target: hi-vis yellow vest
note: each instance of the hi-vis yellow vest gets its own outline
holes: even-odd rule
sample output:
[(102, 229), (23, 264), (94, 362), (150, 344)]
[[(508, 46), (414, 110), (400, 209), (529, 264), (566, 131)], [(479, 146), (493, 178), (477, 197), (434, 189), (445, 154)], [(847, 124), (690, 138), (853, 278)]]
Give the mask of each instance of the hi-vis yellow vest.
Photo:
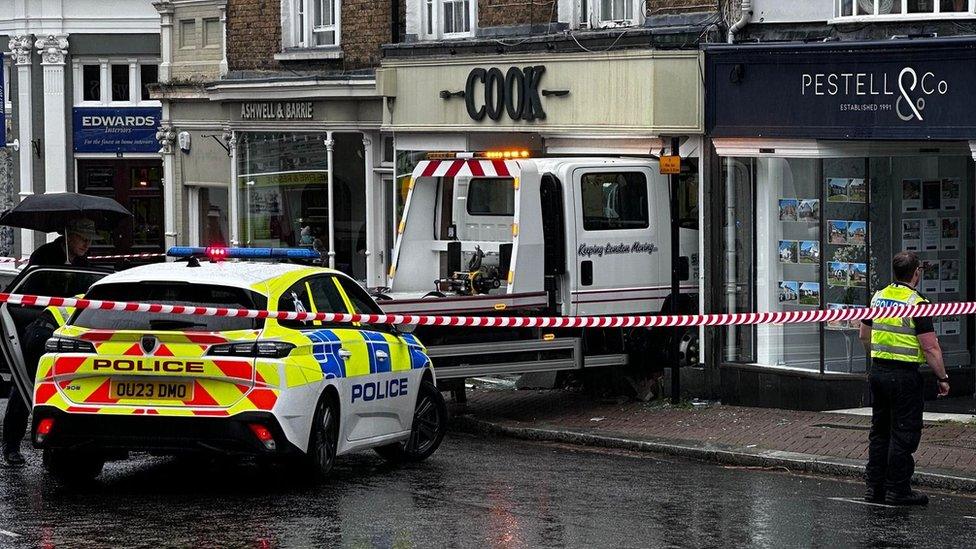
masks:
[[(871, 335), (871, 357), (908, 362), (917, 364), (925, 362), (925, 358), (915, 330), (915, 324), (913, 318), (887, 318), (873, 320)], [(911, 288), (901, 284), (892, 284), (874, 294), (871, 303), (871, 307), (900, 306), (910, 306), (923, 304), (929, 302)]]

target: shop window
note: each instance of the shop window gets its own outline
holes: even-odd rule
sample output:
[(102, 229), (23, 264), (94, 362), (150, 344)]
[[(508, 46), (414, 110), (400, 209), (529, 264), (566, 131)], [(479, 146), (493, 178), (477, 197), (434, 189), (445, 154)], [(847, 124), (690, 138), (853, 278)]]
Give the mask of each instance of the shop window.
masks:
[(207, 18), (203, 20), (203, 47), (208, 48), (217, 48), (221, 47), (222, 39), (222, 31), (219, 18)]
[(87, 64), (82, 66), (82, 100), (86, 102), (100, 102), (101, 98), (101, 66), (97, 64)]
[(111, 67), (111, 97), (113, 102), (127, 102), (131, 101), (130, 91), (129, 64), (113, 64)]
[(649, 222), (647, 191), (647, 181), (644, 174), (637, 172), (621, 172), (619, 173), (588, 173), (581, 176), (581, 196), (584, 230), (589, 231), (635, 229), (648, 228)]
[(330, 228), (334, 233), (336, 267), (358, 279), (365, 277), (365, 184), (366, 174), (362, 133), (334, 133), (333, 213), (328, 208), (328, 155), (325, 143), (327, 134), (312, 132), (249, 132), (242, 134), (238, 149), (240, 222), (240, 236), (248, 246), (289, 247), (304, 246), (327, 254)]
[(424, 11), (423, 16), (425, 33), (427, 38), (452, 38), (473, 36), (476, 3), (472, 0), (424, 0)]
[[(900, 250), (916, 251), (923, 263), (924, 275), (918, 290), (935, 302), (972, 300), (972, 258), (964, 237), (973, 229), (965, 213), (972, 208), (972, 161), (963, 154), (956, 156), (894, 156), (807, 159), (787, 158), (723, 158), (724, 223), (721, 254), (724, 295), (720, 312), (789, 311), (867, 307), (871, 295), (891, 282), (891, 258)], [(866, 371), (867, 359), (858, 337), (859, 322), (840, 321), (821, 324), (791, 324), (725, 328), (725, 360), (819, 372), (861, 374)], [(935, 321), (948, 365), (970, 364), (971, 358), (966, 323), (960, 317), (943, 317)]]
[(309, 48), (331, 46), (339, 46), (340, 40), (341, 0), (291, 0), (282, 3), (283, 9), (290, 8), (284, 15), (290, 19), (290, 33), (286, 37), (285, 47)]
[(196, 21), (193, 19), (186, 19), (179, 22), (179, 47), (182, 49), (191, 49), (196, 47)]
[(976, 0), (836, 0), (835, 8), (838, 18), (847, 18), (858, 17), (894, 19), (907, 19), (951, 17), (972, 17), (976, 12)]
[(468, 190), (466, 198), (466, 210), (469, 215), (490, 216), (514, 216), (514, 194), (513, 179), (509, 178), (500, 179), (472, 178), (468, 184)]

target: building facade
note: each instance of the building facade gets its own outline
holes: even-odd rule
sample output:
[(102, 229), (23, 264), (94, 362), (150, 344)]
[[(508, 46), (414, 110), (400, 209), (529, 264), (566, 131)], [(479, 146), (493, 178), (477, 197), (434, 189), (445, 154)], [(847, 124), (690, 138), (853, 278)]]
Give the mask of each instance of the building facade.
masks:
[[(157, 82), (160, 59), (158, 16), (149, 1), (127, 2), (118, 5), (95, 1), (0, 1), (0, 45), (6, 53), (4, 67), (10, 126), (8, 141), (17, 139), (20, 150), (6, 152), (13, 157), (6, 181), (0, 184), (0, 205), (10, 206), (33, 193), (73, 191), (112, 197), (132, 211), (135, 217), (114, 231), (102, 231), (93, 243), (93, 253), (159, 252), (163, 247), (162, 168), (155, 136), (161, 119), (160, 103), (149, 96), (148, 87)], [(26, 256), (45, 240), (45, 235), (19, 230), (13, 245), (7, 240), (2, 246), (8, 256), (18, 252)]]
[[(935, 302), (973, 300), (973, 193), (976, 126), (968, 100), (976, 74), (976, 42), (970, 37), (976, 29), (976, 1), (916, 0), (901, 2), (858, 0), (796, 2), (755, 0), (750, 21), (734, 36), (741, 43), (706, 47), (707, 127), (714, 154), (709, 184), (719, 207), (712, 212), (707, 286), (723, 289), (710, 297), (709, 308), (718, 313), (865, 307), (874, 292), (891, 282), (891, 256), (901, 250), (914, 250), (923, 261), (924, 273), (919, 290)], [(744, 326), (716, 329), (708, 349), (720, 371), (719, 392), (724, 402), (819, 409), (848, 408), (867, 404), (867, 359), (857, 336), (858, 322), (824, 324)], [(955, 394), (972, 394), (974, 381), (973, 322), (967, 317), (941, 317), (936, 322)], [(934, 377), (928, 392), (934, 397)]]

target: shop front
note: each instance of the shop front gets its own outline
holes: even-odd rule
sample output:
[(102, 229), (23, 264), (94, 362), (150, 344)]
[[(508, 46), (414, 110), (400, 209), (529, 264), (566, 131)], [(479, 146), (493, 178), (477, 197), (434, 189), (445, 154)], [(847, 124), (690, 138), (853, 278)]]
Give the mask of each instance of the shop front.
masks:
[[(600, 53), (473, 55), (414, 57), (407, 51), (389, 50), (377, 74), (377, 89), (385, 98), (383, 129), (395, 138), (395, 172), (384, 179), (384, 191), (376, 206), (385, 222), (376, 237), (384, 252), (373, 256), (379, 274), (386, 271), (395, 235), (413, 168), (431, 152), (527, 151), (533, 156), (618, 156), (647, 157), (669, 152), (671, 137), (679, 137), (682, 160), (681, 203), (687, 228), (698, 228), (699, 181), (704, 110), (699, 51), (634, 49)], [(379, 286), (386, 282), (381, 277), (372, 283)]]
[[(919, 290), (935, 302), (973, 300), (973, 196), (976, 113), (971, 107), (971, 91), (976, 85), (976, 40), (940, 39), (845, 44), (716, 46), (706, 49), (706, 125), (715, 151), (710, 186), (719, 208), (713, 209), (708, 285), (720, 289), (711, 295), (708, 308), (717, 312), (785, 311), (865, 307), (872, 293), (891, 282), (891, 258), (902, 249), (917, 252), (925, 268)], [(858, 338), (858, 322), (727, 327), (712, 335), (708, 353), (720, 368), (723, 402), (807, 409), (849, 408), (866, 405), (868, 359)], [(973, 318), (946, 316), (935, 320), (955, 394), (972, 394), (974, 386)], [(928, 392), (934, 397), (934, 377)]]
[(219, 101), (227, 121), (222, 136), (230, 156), (229, 187), (207, 186), (189, 206), (190, 221), (202, 235), (211, 228), (203, 202), (215, 203), (214, 213), (220, 214), (219, 200), (226, 199), (229, 222), (226, 235), (232, 245), (255, 247), (307, 247), (320, 251), (329, 264), (361, 281), (367, 280), (367, 259), (372, 253), (366, 239), (372, 216), (366, 207), (378, 185), (383, 143), (379, 136), (381, 100), (376, 96), (373, 78), (349, 81), (323, 82), (318, 80), (298, 81), (223, 82), (207, 87), (210, 101)]
[(163, 173), (156, 133), (160, 126), (161, 112), (160, 107), (74, 107), (73, 112), (73, 148), (78, 192), (113, 198), (133, 213), (133, 218), (124, 222), (114, 231), (101, 231), (92, 244), (92, 255), (142, 253), (157, 253), (163, 251), (164, 242)]

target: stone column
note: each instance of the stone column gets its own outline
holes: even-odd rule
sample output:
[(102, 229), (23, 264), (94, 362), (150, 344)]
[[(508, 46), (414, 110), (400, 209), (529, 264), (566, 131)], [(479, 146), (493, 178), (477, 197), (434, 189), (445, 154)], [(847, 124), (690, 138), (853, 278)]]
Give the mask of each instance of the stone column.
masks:
[[(375, 218), (377, 212), (376, 195), (376, 175), (374, 170), (373, 149), (373, 142), (370, 135), (364, 133), (362, 139), (364, 150), (364, 167), (365, 179), (364, 183), (366, 208), (365, 213), (366, 235), (365, 263), (366, 271), (365, 276), (368, 286), (378, 286), (383, 284), (377, 282), (383, 272), (383, 265), (376, 265), (376, 261), (373, 256), (376, 250), (381, 247), (377, 242), (377, 233), (384, 228), (383, 221)], [(379, 195), (384, 196), (381, 188)]]
[[(16, 111), (17, 115), (18, 137), (20, 143), (19, 158), (19, 174), (20, 180), (19, 193), (20, 201), (33, 193), (33, 165), (32, 153), (33, 149), (32, 114), (32, 54), (34, 38), (30, 35), (16, 35), (9, 40), (10, 56), (16, 62), (18, 89)], [(20, 235), (21, 243), (21, 255), (28, 256), (35, 249), (34, 232), (23, 228)]]
[(44, 139), (45, 179), (46, 186), (45, 193), (68, 191), (67, 172), (67, 152), (65, 82), (64, 68), (68, 45), (67, 34), (45, 36), (37, 38), (35, 45), (42, 59), (44, 98), (44, 122), (45, 134)]
[(171, 75), (172, 50), (173, 40), (173, 19), (175, 10), (172, 0), (163, 0), (161, 1), (153, 2), (153, 7), (160, 13), (160, 40), (161, 62), (158, 69), (158, 79), (160, 83), (166, 83), (170, 81)]
[[(176, 132), (169, 123), (168, 112), (165, 112), (163, 124), (157, 132), (156, 137), (162, 147), (158, 150), (162, 156), (163, 164), (164, 226), (164, 246), (166, 250), (177, 245), (176, 219), (177, 195), (177, 184), (175, 175), (174, 146), (176, 138)], [(167, 101), (164, 105), (168, 105)]]
[(229, 71), (229, 67), (227, 57), (227, 43), (226, 39), (227, 35), (226, 29), (227, 21), (227, 9), (226, 4), (219, 7), (219, 18), (221, 26), (222, 39), (221, 48), (222, 55), (219, 64), (219, 74), (222, 78), (227, 75)]
[(230, 130), (223, 131), (223, 140), (227, 144), (230, 155), (230, 173), (231, 179), (229, 189), (228, 219), (231, 247), (236, 247), (240, 245), (240, 234), (239, 236), (241, 214), (239, 206), (238, 161), (238, 141), (236, 133)]

